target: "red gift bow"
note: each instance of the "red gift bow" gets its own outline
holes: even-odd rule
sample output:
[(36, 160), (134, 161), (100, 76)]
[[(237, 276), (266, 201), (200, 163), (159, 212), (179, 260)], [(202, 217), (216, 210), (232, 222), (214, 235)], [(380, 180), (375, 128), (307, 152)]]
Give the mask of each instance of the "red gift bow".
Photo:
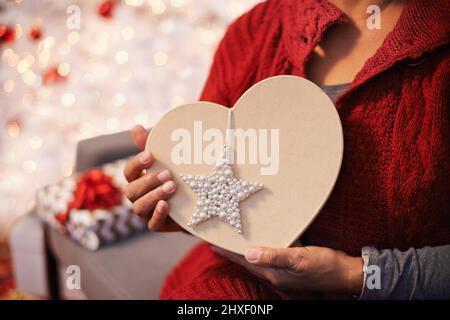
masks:
[(69, 217), (69, 215), (72, 209), (85, 209), (89, 210), (102, 209), (107, 209), (120, 204), (122, 200), (121, 190), (113, 184), (111, 177), (107, 175), (100, 169), (93, 169), (86, 172), (79, 177), (74, 193), (74, 198), (68, 205), (67, 210), (56, 215), (56, 219), (62, 224), (65, 225)]

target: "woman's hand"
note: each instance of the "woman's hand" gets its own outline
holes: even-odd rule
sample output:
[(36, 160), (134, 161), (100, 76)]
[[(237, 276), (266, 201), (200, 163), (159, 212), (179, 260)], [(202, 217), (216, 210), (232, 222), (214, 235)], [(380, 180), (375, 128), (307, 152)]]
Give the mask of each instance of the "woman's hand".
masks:
[(176, 191), (176, 185), (171, 177), (171, 173), (167, 170), (162, 170), (154, 172), (147, 171), (152, 166), (154, 159), (150, 151), (144, 150), (148, 134), (146, 130), (141, 126), (135, 126), (132, 130), (132, 138), (133, 142), (142, 152), (126, 163), (124, 170), (125, 177), (129, 183), (124, 189), (125, 196), (133, 203), (133, 212), (138, 215), (148, 220), (148, 228), (157, 231), (179, 231), (183, 229), (168, 216), (169, 210), (169, 206), (166, 200), (170, 198)]
[(212, 247), (213, 251), (226, 257), (244, 267), (252, 273), (261, 278), (268, 281), (274, 286), (285, 289), (293, 289), (299, 291), (330, 292), (360, 294), (363, 286), (363, 261), (361, 257), (351, 257), (343, 252), (321, 247), (308, 246), (306, 247), (280, 248), (265, 248), (267, 247), (253, 248), (246, 251), (245, 257), (217, 247)]

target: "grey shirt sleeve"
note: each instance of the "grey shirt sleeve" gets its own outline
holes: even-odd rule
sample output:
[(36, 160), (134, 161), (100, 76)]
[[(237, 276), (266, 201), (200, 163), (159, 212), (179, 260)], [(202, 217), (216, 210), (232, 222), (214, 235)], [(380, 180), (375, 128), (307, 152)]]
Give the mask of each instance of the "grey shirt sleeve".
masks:
[(396, 249), (377, 250), (375, 247), (366, 247), (362, 248), (362, 256), (364, 260), (364, 285), (360, 299), (450, 299), (450, 245), (433, 247), (426, 247), (419, 249), (411, 248), (403, 252)]

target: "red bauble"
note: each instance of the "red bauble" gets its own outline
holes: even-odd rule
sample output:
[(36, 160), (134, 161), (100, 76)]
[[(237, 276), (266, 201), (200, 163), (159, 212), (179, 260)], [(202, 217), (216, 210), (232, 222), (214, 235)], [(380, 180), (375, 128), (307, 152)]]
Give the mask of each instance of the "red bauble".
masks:
[(99, 15), (100, 15), (106, 18), (111, 18), (114, 10), (115, 8), (115, 1), (109, 0), (105, 1), (103, 1), (99, 6), (97, 10)]
[(49, 69), (44, 73), (43, 78), (43, 83), (46, 84), (51, 84), (63, 82), (66, 80), (66, 76), (64, 76), (59, 73), (57, 67)]
[(30, 30), (29, 35), (31, 39), (35, 40), (39, 40), (42, 36), (42, 32), (40, 28), (38, 27), (32, 27)]
[(1, 25), (0, 23), (0, 44), (8, 44), (13, 43), (16, 37), (15, 36), (15, 32), (14, 28), (6, 25)]

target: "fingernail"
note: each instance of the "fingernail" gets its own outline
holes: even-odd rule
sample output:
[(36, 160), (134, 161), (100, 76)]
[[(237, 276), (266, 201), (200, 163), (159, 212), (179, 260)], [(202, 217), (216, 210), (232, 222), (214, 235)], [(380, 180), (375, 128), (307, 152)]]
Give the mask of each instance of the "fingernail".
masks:
[(171, 193), (175, 190), (176, 186), (174, 182), (173, 181), (169, 181), (165, 183), (162, 186), (162, 190), (166, 193)]
[(158, 179), (160, 183), (163, 183), (169, 180), (170, 178), (170, 174), (168, 170), (165, 170), (161, 172), (157, 175), (157, 179)]
[(139, 161), (143, 164), (148, 163), (150, 161), (151, 157), (151, 153), (148, 151), (145, 151), (141, 152), (138, 156)]
[(246, 260), (250, 262), (257, 262), (260, 258), (261, 252), (259, 249), (255, 248), (251, 248), (246, 251), (245, 256)]
[(164, 203), (160, 200), (157, 204), (155, 210), (159, 213), (163, 212), (162, 208), (164, 205)]

